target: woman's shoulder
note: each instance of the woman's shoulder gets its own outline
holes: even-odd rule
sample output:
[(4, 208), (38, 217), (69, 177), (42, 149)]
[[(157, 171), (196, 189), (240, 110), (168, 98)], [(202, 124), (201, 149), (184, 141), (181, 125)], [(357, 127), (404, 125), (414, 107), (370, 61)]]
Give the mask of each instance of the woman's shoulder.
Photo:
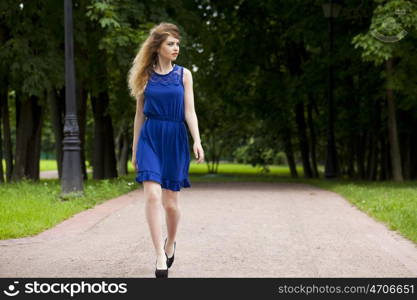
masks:
[(181, 65), (176, 64), (176, 65), (179, 69), (183, 69), (184, 72), (190, 72), (189, 69), (188, 69), (185, 67)]
[(192, 77), (191, 72), (189, 69), (183, 66), (179, 66), (181, 69), (182, 67), (184, 77)]
[(192, 77), (191, 72), (189, 69), (181, 65), (176, 64), (177, 68), (178, 66), (178, 71), (181, 71), (183, 80), (186, 81), (188, 77), (189, 78)]

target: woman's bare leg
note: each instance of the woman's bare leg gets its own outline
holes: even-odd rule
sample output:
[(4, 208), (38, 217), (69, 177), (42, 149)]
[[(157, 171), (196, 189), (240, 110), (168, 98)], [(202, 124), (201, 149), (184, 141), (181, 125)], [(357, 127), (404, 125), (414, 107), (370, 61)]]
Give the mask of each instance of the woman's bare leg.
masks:
[(165, 253), (163, 248), (164, 246), (164, 241), (162, 235), (162, 219), (161, 212), (162, 214), (161, 195), (161, 185), (154, 181), (143, 181), (144, 191), (146, 202), (146, 217), (155, 251), (157, 258), (157, 269), (167, 269), (166, 258)]
[(165, 210), (165, 215), (167, 227), (167, 232), (168, 236), (167, 239), (167, 243), (165, 249), (168, 257), (172, 257), (174, 250), (174, 243), (176, 240), (176, 235), (181, 214), (179, 203), (179, 191), (174, 191), (166, 189), (162, 189), (162, 200), (163, 206)]

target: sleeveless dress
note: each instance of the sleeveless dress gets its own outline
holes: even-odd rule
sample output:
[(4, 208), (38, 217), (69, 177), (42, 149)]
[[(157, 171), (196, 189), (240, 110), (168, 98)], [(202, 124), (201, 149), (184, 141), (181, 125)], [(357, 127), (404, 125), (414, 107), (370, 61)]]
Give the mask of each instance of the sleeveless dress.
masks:
[(183, 73), (183, 67), (174, 64), (172, 70), (166, 74), (160, 74), (153, 71), (144, 90), (144, 113), (146, 119), (141, 128), (136, 152), (137, 172), (136, 180), (139, 184), (146, 180), (151, 180), (159, 183), (162, 188), (174, 191), (180, 191), (181, 188), (191, 187), (188, 176), (190, 157), (188, 139), (188, 135), (185, 123)]

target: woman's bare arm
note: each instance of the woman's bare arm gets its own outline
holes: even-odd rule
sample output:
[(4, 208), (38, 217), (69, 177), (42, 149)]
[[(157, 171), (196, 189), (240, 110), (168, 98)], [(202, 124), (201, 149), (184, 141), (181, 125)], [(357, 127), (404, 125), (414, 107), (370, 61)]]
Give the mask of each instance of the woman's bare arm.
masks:
[(134, 132), (133, 136), (132, 153), (132, 161), (135, 157), (136, 159), (137, 145), (139, 137), (138, 135), (144, 122), (145, 118), (143, 111), (144, 103), (144, 97), (143, 93), (137, 97), (136, 108), (136, 112), (134, 122), (134, 128), (133, 132)]
[(199, 132), (197, 114), (196, 116), (194, 101), (193, 84), (192, 73), (188, 69), (184, 68), (183, 78), (184, 88), (185, 118), (189, 129), (194, 141), (193, 150), (196, 157), (199, 163), (204, 161), (204, 153), (203, 149), (201, 145), (201, 141)]

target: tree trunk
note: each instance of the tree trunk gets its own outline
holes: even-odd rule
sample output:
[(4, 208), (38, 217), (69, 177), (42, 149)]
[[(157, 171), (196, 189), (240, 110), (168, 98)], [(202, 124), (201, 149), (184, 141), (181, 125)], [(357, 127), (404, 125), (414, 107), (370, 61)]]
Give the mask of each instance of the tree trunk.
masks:
[(213, 133), (208, 137), (208, 141), (207, 145), (209, 145), (207, 149), (207, 158), (209, 158), (206, 163), (208, 168), (208, 173), (212, 174), (216, 174), (218, 171), (218, 167), (220, 159), (221, 151), (221, 141), (219, 140), (215, 130), (210, 131)]
[(399, 134), (399, 138), (400, 152), (402, 167), (402, 172), (404, 180), (411, 180), (411, 173), (412, 155), (410, 150), (412, 143), (411, 138), (412, 140), (412, 132), (414, 127), (413, 116), (410, 112), (406, 111), (398, 110), (398, 117), (403, 125), (402, 128), (403, 128)]
[(296, 121), (298, 129), (298, 134), (299, 144), (301, 155), (304, 173), (304, 178), (312, 178), (312, 173), (309, 158), (310, 158), (308, 141), (306, 131), (306, 125), (304, 113), (304, 105), (302, 101), (299, 101), (296, 105)]
[(317, 164), (316, 145), (317, 141), (315, 131), (313, 120), (313, 108), (314, 96), (310, 94), (308, 96), (309, 99), (307, 111), (308, 111), (308, 125), (310, 133), (311, 145), (311, 153), (312, 169), (312, 173), (314, 178), (319, 178), (319, 176)]
[(48, 92), (48, 102), (51, 109), (51, 115), (52, 127), (54, 132), (55, 140), (55, 146), (56, 158), (58, 170), (58, 177), (61, 178), (62, 174), (63, 145), (62, 146), (63, 136), (63, 115), (64, 101), (65, 101), (61, 95), (57, 95), (55, 90), (53, 89)]
[(42, 120), (42, 107), (38, 105), (38, 97), (32, 96), (22, 102), (17, 92), (16, 97), (16, 118), (17, 122), (16, 137), (16, 158), (15, 167), (12, 174), (12, 179), (13, 181), (22, 179), (23, 177), (35, 180), (39, 180), (40, 148)]
[[(0, 182), (9, 181), (8, 173), (7, 171), (8, 155), (7, 151), (10, 150), (10, 145), (8, 149), (3, 151), (3, 144), (6, 149), (6, 143), (11, 141), (7, 139), (10, 138), (10, 130), (8, 127), (8, 133), (6, 128), (7, 128), (9, 124), (8, 115), (8, 106), (7, 104), (8, 100), (7, 98), (8, 90), (7, 86), (0, 86), (0, 117), (1, 121), (0, 128), (0, 161), (1, 165), (0, 172)], [(4, 156), (6, 158), (6, 180), (4, 174), (3, 164), (2, 162)], [(1, 133), (4, 132), (4, 139)], [(3, 124), (3, 131), (2, 130), (2, 126)], [(4, 155), (3, 154), (4, 151)]]
[(386, 65), (388, 81), (387, 92), (388, 114), (388, 125), (389, 135), (391, 162), (393, 174), (393, 181), (403, 181), (402, 171), (401, 164), (401, 158), (399, 146), (397, 129), (396, 118), (396, 112), (394, 96), (392, 87), (390, 86), (393, 73), (393, 58), (387, 60)]
[(94, 120), (94, 135), (92, 160), (93, 162), (93, 178), (98, 179), (113, 178), (117, 177), (116, 161), (115, 156), (115, 150), (113, 138), (113, 128), (111, 118), (107, 112), (109, 100), (107, 93), (101, 92), (98, 98), (93, 96), (91, 97)]
[(404, 180), (410, 180), (411, 178), (411, 154), (410, 150), (411, 142), (411, 136), (410, 132), (406, 131), (404, 135), (403, 140), (403, 150), (404, 154), (402, 156), (404, 160), (403, 163)]
[(368, 151), (367, 166), (367, 170), (366, 175), (367, 173), (367, 179), (372, 180), (374, 180), (376, 175), (377, 159), (377, 155), (376, 140), (373, 134), (368, 134)]
[(365, 142), (366, 138), (362, 132), (360, 132), (357, 136), (356, 150), (356, 154), (358, 167), (358, 175), (360, 179), (365, 179)]
[(105, 135), (104, 168), (104, 178), (115, 178), (118, 176), (117, 169), (117, 165), (115, 152), (114, 135), (114, 131), (110, 114), (108, 112), (108, 95), (106, 94), (107, 99), (107, 103), (106, 112), (104, 116), (104, 123), (106, 135)]
[[(359, 86), (355, 86), (355, 81), (353, 75), (346, 78), (346, 87), (349, 92), (347, 97), (345, 106), (347, 115), (347, 131), (348, 131), (346, 148), (347, 152), (346, 163), (346, 173), (349, 178), (356, 178), (357, 176), (355, 169), (355, 147), (357, 143), (358, 137), (358, 132), (357, 128), (358, 126), (357, 117), (359, 109), (359, 104), (360, 102), (358, 92)], [(360, 73), (359, 76), (360, 79)]]
[(347, 149), (348, 153), (347, 154), (347, 169), (346, 171), (348, 178), (355, 178), (356, 176), (355, 169), (354, 164), (355, 166), (355, 144), (356, 140), (355, 135), (351, 130), (348, 137), (348, 142)]
[(296, 164), (293, 149), (291, 139), (291, 135), (289, 131), (289, 128), (284, 128), (283, 134), (284, 148), (284, 152), (285, 152), (289, 168), (290, 168), (291, 176), (293, 178), (298, 178), (298, 173), (296, 168)]
[(386, 136), (385, 134), (381, 134), (379, 141), (380, 146), (381, 150), (380, 163), (381, 171), (380, 169), (380, 174), (379, 178), (381, 181), (388, 180), (389, 178), (388, 173), (389, 175), (388, 168), (388, 162), (389, 160), (388, 149), (386, 141)]
[(6, 181), (9, 182), (11, 181), (12, 174), (14, 166), (13, 159), (12, 141), (11, 137), (10, 120), (9, 110), (8, 93), (8, 89), (6, 84), (5, 92), (4, 96), (0, 96), (0, 106), (2, 107), (1, 111), (1, 115), (3, 130), (3, 156), (5, 160), (6, 164)]
[[(4, 177), (3, 160), (3, 152), (2, 145), (3, 147), (2, 129), (1, 122), (0, 125), (0, 183), (4, 183), (5, 181)], [(7, 96), (7, 89), (5, 89), (0, 86), (0, 121), (1, 121), (3, 113), (2, 112), (2, 103), (6, 93)], [(5, 91), (6, 91), (5, 94), (4, 91)]]
[[(3, 129), (3, 135), (0, 139), (0, 145), (1, 151), (0, 155), (1, 171), (1, 181), (3, 182), (4, 178), (3, 159), (4, 157), (6, 164), (5, 180), (10, 183), (13, 170), (13, 155), (11, 137), (10, 123), (9, 112), (8, 95), (9, 85), (9, 77), (8, 77), (10, 65), (12, 61), (7, 62), (3, 61), (3, 66), (0, 71), (0, 116), (1, 121), (0, 128), (0, 136), (1, 134), (1, 129)], [(0, 45), (4, 45), (7, 41), (11, 39), (10, 28), (6, 26), (4, 22), (0, 22)]]
[(30, 100), (33, 101), (32, 110), (34, 114), (33, 119), (33, 128), (32, 135), (29, 141), (29, 149), (27, 149), (28, 153), (27, 160), (27, 177), (35, 180), (39, 180), (40, 172), (40, 165), (41, 143), (42, 130), (43, 118), (43, 113), (42, 106), (38, 105), (39, 99), (33, 95)]
[(377, 102), (372, 105), (373, 112), (372, 117), (370, 128), (368, 135), (368, 149), (367, 172), (367, 178), (370, 180), (375, 180), (377, 175), (377, 158), (378, 154), (377, 143), (378, 139), (377, 132), (379, 131), (380, 125), (378, 121), (380, 113), (378, 102)]
[(118, 163), (118, 171), (119, 175), (124, 175), (128, 174), (128, 162), (129, 156), (128, 158), (129, 152), (129, 140), (127, 134), (127, 130), (122, 130), (122, 131), (117, 140), (118, 157), (117, 161)]
[[(412, 130), (410, 133), (410, 151), (409, 149), (410, 155), (410, 179), (413, 180), (417, 178), (417, 159), (416, 155), (411, 155), (411, 153), (417, 153), (417, 132), (416, 130)], [(412, 128), (416, 128), (417, 125), (416, 122), (413, 122), (413, 124)]]
[(79, 129), (80, 149), (81, 168), (83, 180), (87, 180), (88, 178), (86, 167), (85, 146), (86, 125), (87, 103), (87, 92), (84, 87), (84, 82), (77, 79), (76, 89), (77, 115)]
[(93, 175), (93, 179), (100, 179), (104, 178), (104, 164), (103, 166), (104, 158), (104, 136), (105, 134), (103, 122), (103, 105), (101, 100), (94, 96), (91, 96), (91, 101), (94, 120), (94, 130), (92, 158)]

